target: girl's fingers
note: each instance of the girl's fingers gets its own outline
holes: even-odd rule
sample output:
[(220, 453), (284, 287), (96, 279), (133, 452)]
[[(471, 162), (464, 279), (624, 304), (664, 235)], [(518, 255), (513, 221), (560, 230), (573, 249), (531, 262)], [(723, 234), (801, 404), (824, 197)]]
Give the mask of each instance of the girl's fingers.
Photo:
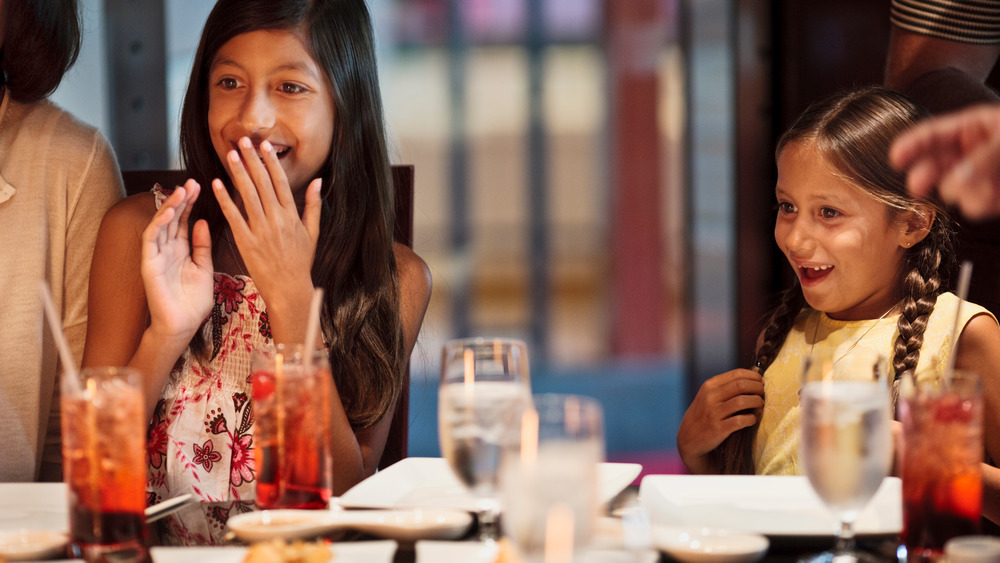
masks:
[(212, 181), (213, 192), (228, 223), (233, 233), (234, 237), (243, 237), (249, 230), (246, 222), (225, 188), (225, 186), (220, 179), (217, 178)]
[(263, 156), (263, 162), (266, 167), (277, 203), (286, 209), (295, 207), (294, 198), (287, 180), (287, 177), (281, 165), (276, 152), (272, 144), (267, 141), (263, 141), (260, 145), (261, 152)]
[(231, 179), (235, 188), (241, 196), (248, 223), (252, 225), (261, 223), (265, 218), (257, 187), (251, 178), (244, 163), (236, 149), (227, 153), (228, 166)]
[(158, 244), (164, 244), (168, 238), (168, 233), (171, 224), (174, 220), (177, 212), (177, 208), (184, 200), (186, 193), (184, 188), (178, 187), (163, 203), (143, 232), (143, 238), (149, 242), (154, 242)]
[(306, 192), (305, 203), (302, 219), (308, 233), (314, 245), (318, 241), (320, 221), (322, 201), (321, 196), (322, 182), (322, 178), (315, 178), (309, 185)]
[(186, 205), (179, 218), (179, 225), (182, 232), (186, 235), (188, 229), (189, 217), (196, 201), (200, 193), (200, 184), (193, 179), (188, 179), (184, 186), (189, 195), (186, 199)]
[(201, 268), (209, 272), (214, 271), (211, 250), (211, 239), (208, 224), (203, 218), (195, 223), (192, 232), (192, 261)]
[(261, 206), (265, 215), (270, 215), (275, 209), (278, 203), (275, 193), (275, 189), (272, 184), (271, 177), (266, 166), (257, 153), (251, 140), (247, 137), (242, 137), (238, 142), (239, 149), (242, 156), (245, 169), (248, 174)]

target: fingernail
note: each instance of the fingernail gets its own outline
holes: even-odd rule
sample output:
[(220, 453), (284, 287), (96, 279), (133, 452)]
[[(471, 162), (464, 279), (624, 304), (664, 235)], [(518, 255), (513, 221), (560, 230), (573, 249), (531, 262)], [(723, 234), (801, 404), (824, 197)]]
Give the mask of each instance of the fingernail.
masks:
[(252, 148), (252, 143), (248, 137), (241, 137), (239, 141), (239, 145), (243, 148)]
[(229, 161), (234, 164), (239, 163), (240, 159), (240, 157), (236, 150), (231, 150), (227, 155)]
[(273, 146), (267, 141), (262, 141), (260, 145), (262, 151), (267, 152), (272, 152), (273, 148)]

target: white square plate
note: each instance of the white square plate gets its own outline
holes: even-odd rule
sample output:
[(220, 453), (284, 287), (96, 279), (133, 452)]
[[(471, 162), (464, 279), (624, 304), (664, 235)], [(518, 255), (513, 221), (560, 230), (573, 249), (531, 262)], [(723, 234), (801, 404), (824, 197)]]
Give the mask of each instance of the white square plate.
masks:
[[(456, 479), (445, 458), (427, 458), (411, 457), (406, 458), (366, 479), (340, 497), (339, 504), (344, 507), (357, 508), (448, 507), (473, 512), (477, 510), (477, 499)], [(641, 465), (629, 463), (600, 463), (598, 475), (601, 503), (608, 502), (632, 482), (641, 473)]]
[(67, 488), (64, 483), (0, 483), (0, 530), (14, 530), (27, 529), (68, 532), (68, 497)]
[[(191, 563), (195, 561), (210, 561), (214, 563), (241, 563), (246, 556), (248, 547), (153, 547), (150, 552), (153, 563)], [(362, 542), (347, 542), (330, 544), (330, 548), (333, 553), (333, 560), (337, 563), (391, 563), (396, 549), (396, 541), (364, 541)]]
[[(805, 476), (739, 476), (647, 475), (640, 484), (640, 501), (654, 524), (709, 527), (753, 532), (773, 537), (813, 537), (832, 536), (839, 528), (839, 523), (815, 493)], [(899, 478), (887, 477), (854, 526), (858, 535), (897, 535), (902, 528), (901, 482)]]

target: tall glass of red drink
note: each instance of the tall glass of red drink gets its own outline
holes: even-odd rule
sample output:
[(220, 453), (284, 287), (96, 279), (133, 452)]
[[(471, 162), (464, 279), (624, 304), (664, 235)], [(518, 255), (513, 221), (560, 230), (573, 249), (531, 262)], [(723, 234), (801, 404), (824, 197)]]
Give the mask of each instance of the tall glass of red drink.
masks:
[(290, 508), (309, 509), (327, 508), (332, 494), (331, 409), (332, 377), (325, 351), (317, 351), (306, 366), (303, 348), (279, 345), (275, 349), (258, 352), (254, 357), (252, 380), (255, 418), (254, 452), (257, 471), (256, 505), (262, 509)]
[(904, 525), (903, 538), (909, 561), (938, 559), (943, 555), (945, 543), (951, 538), (978, 534), (982, 501), (981, 463), (983, 458), (982, 418), (983, 412), (981, 384), (977, 375), (967, 371), (956, 371), (950, 379), (918, 378), (914, 386), (908, 381), (901, 385), (899, 412), (903, 428), (902, 476)]
[(68, 485), (71, 541), (76, 555), (87, 560), (146, 561), (144, 519), (146, 478), (145, 467), (145, 428), (140, 373), (132, 368), (84, 368), (78, 381), (70, 382), (66, 374), (61, 390), (61, 414), (64, 479)]

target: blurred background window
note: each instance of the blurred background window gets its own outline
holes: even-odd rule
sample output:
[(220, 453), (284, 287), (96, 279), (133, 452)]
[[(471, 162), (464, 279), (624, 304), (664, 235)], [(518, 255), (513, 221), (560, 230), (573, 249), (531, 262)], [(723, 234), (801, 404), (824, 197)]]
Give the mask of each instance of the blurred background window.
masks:
[[(736, 366), (735, 122), (734, 3), (722, 0), (368, 0), (376, 23), (382, 91), (394, 162), (416, 165), (415, 249), (428, 263), (434, 277), (434, 293), (411, 364), (410, 456), (438, 456), (436, 424), (437, 378), (442, 343), (449, 338), (478, 335), (518, 336), (530, 344), (533, 389), (591, 394), (605, 405), (608, 459), (643, 463), (647, 473), (680, 472), (673, 439), (691, 390), (706, 376)], [(145, 0), (140, 14), (128, 0), (81, 0), (85, 33), (84, 51), (53, 100), (104, 131), (115, 145), (123, 169), (178, 167), (177, 130), (182, 100), (200, 31), (212, 4), (203, 0)]]

